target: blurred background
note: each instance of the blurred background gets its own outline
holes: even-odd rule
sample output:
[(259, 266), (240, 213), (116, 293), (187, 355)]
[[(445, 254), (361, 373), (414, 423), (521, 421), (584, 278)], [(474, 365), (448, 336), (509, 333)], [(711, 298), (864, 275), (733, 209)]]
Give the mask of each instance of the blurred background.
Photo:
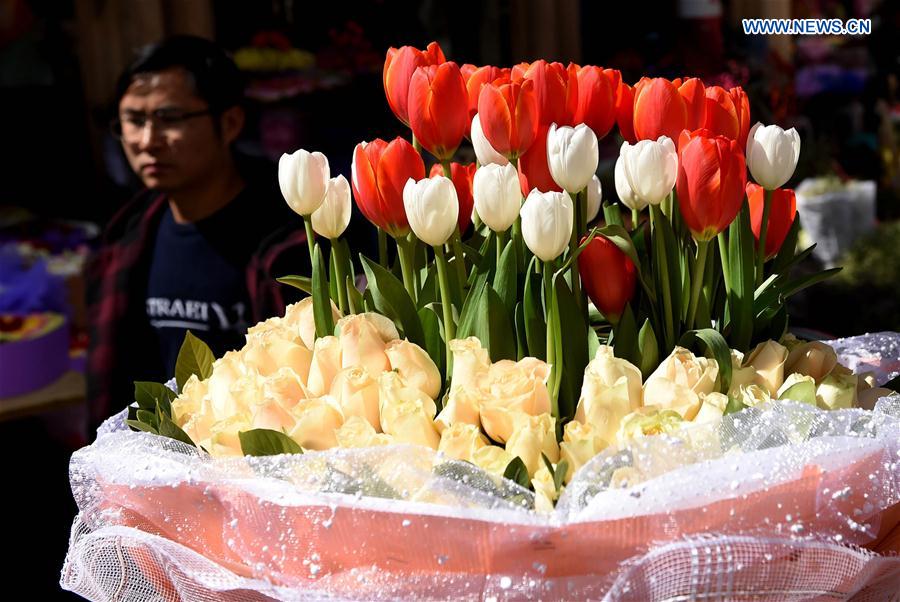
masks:
[[(179, 32), (213, 38), (230, 52), (247, 76), (248, 122), (239, 145), (246, 153), (271, 160), (300, 147), (325, 152), (335, 173), (349, 175), (352, 149), (359, 141), (407, 134), (386, 103), (380, 77), (387, 47), (439, 41), (449, 61), (506, 66), (539, 58), (617, 68), (629, 84), (643, 76), (700, 76), (706, 84), (743, 87), (750, 96), (752, 120), (798, 128), (803, 142), (800, 163), (789, 186), (798, 189), (805, 240), (819, 245), (805, 269), (842, 265), (841, 275), (795, 301), (791, 325), (813, 336), (829, 337), (900, 328), (900, 181), (898, 75), (900, 68), (900, 3), (875, 0), (693, 0), (598, 2), (571, 0), (393, 1), (379, 0), (312, 3), (283, 0), (0, 0), (0, 130), (5, 148), (0, 181), (0, 448), (10, 479), (2, 502), (15, 551), (5, 573), (26, 576), (35, 599), (68, 598), (57, 585), (75, 507), (67, 479), (68, 456), (88, 441), (85, 417), (83, 267), (107, 221), (139, 188), (109, 127), (115, 81), (140, 46)], [(51, 311), (67, 316), (68, 327), (59, 338), (59, 367), (53, 380), (29, 391), (10, 390), (15, 358), (2, 350), (24, 327), (51, 328), (52, 323), (22, 323), (22, 307), (35, 314)], [(741, 18), (871, 18), (872, 34), (860, 36), (745, 36)], [(615, 130), (601, 142), (601, 176), (606, 197), (615, 197), (611, 174), (621, 140)]]

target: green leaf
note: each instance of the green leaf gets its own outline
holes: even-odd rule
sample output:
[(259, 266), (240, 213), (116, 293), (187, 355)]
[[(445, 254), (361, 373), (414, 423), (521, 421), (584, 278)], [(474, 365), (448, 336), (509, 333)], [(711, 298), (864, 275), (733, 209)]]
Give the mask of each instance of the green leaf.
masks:
[(516, 359), (520, 360), (528, 355), (527, 344), (527, 336), (525, 327), (524, 306), (522, 302), (518, 302), (515, 307), (514, 314), (514, 322), (516, 338)]
[(348, 273), (345, 284), (347, 288), (349, 308), (350, 312), (354, 314), (361, 313), (364, 311), (364, 303), (363, 296), (356, 287), (354, 280)]
[(175, 400), (176, 396), (175, 392), (164, 385), (159, 383), (144, 381), (134, 381), (134, 396), (139, 408), (154, 413), (159, 403), (167, 415), (171, 415), (171, 402)]
[[(771, 264), (772, 272), (778, 274), (786, 274), (790, 266), (796, 262), (792, 261), (795, 257), (797, 242), (799, 237), (800, 225), (800, 221), (799, 216), (795, 216), (794, 220), (784, 240), (780, 249)], [(812, 246), (807, 250), (812, 252)]]
[(434, 303), (420, 309), (417, 313), (422, 326), (425, 340), (425, 344), (423, 347), (438, 367), (442, 377), (442, 381), (446, 382), (445, 365), (446, 367), (446, 348), (443, 338), (443, 331), (441, 321), (442, 312), (439, 304)]
[(755, 288), (755, 241), (750, 224), (749, 206), (745, 198), (739, 215), (729, 227), (728, 242), (728, 259), (730, 280), (729, 284), (728, 307), (731, 328), (729, 336), (730, 345), (739, 350), (745, 350), (749, 347), (753, 333), (753, 312)]
[(473, 331), (473, 324), (478, 307), (482, 296), (487, 285), (488, 272), (485, 272), (477, 277), (464, 302), (457, 325), (457, 338), (465, 338), (461, 333), (467, 333)]
[(334, 324), (331, 303), (331, 291), (320, 246), (316, 244), (314, 249), (312, 275), (313, 289), (313, 312), (316, 330), (316, 337), (321, 338), (333, 335), (334, 331)]
[(329, 256), (329, 270), (328, 274), (329, 292), (331, 298), (337, 305), (339, 302), (338, 284), (337, 271), (337, 255), (333, 247)]
[(537, 259), (533, 258), (526, 271), (523, 305), (525, 328), (528, 351), (527, 355), (535, 357), (541, 360), (546, 360), (546, 330), (547, 326), (541, 299), (542, 281), (541, 276), (535, 273), (534, 269)]
[(614, 328), (613, 347), (614, 355), (619, 358), (624, 359), (636, 366), (641, 366), (642, 364), (639, 346), (639, 336), (636, 321), (632, 310), (630, 304), (626, 304), (621, 316), (619, 322)]
[(196, 337), (188, 330), (177, 357), (175, 369), (175, 376), (178, 390), (182, 391), (184, 385), (192, 374), (197, 376), (198, 380), (204, 380), (211, 376), (214, 357), (210, 349), (203, 341)]
[(528, 473), (527, 468), (521, 458), (517, 456), (509, 463), (504, 471), (503, 476), (505, 478), (516, 483), (525, 488), (530, 488), (530, 479)]
[(724, 410), (723, 415), (727, 415), (741, 411), (747, 408), (745, 404), (735, 397), (729, 395), (728, 401)]
[(258, 428), (238, 433), (243, 454), (249, 456), (269, 456), (283, 454), (302, 454), (301, 446), (285, 434), (275, 430)]
[(589, 361), (588, 350), (588, 329), (574, 296), (566, 283), (563, 274), (558, 274), (554, 279), (555, 296), (558, 309), (560, 351), (556, 354), (557, 364), (561, 363), (562, 369), (560, 374), (559, 405), (560, 419), (564, 420), (574, 415), (576, 403), (579, 397), (585, 369)]
[(514, 241), (510, 240), (502, 251), (493, 282), (493, 287), (510, 314), (514, 312), (518, 292), (516, 259)]
[(277, 282), (288, 285), (310, 294), (312, 293), (312, 280), (308, 277), (296, 275), (289, 275), (277, 278), (276, 279)]
[(368, 287), (377, 311), (394, 319), (403, 331), (404, 336), (421, 347), (425, 347), (425, 336), (414, 303), (400, 281), (392, 274), (374, 262), (364, 256), (360, 255), (368, 281)]
[(620, 207), (618, 203), (612, 203), (604, 202), (602, 207), (605, 220), (608, 224), (623, 226), (623, 220)]
[(425, 276), (422, 280), (422, 284), (417, 298), (418, 310), (432, 303), (439, 303), (441, 299), (436, 266), (432, 263), (425, 272)]
[(588, 355), (589, 361), (595, 357), (601, 343), (599, 337), (597, 333), (593, 328), (589, 328), (587, 337), (588, 339)]
[(719, 370), (719, 391), (725, 394), (729, 390), (732, 376), (732, 368), (731, 351), (724, 337), (714, 329), (709, 328), (689, 331), (684, 334), (678, 344), (684, 348), (692, 349), (697, 341), (703, 342), (708, 353), (716, 360)]
[(640, 356), (640, 367), (642, 374), (645, 379), (655, 370), (659, 363), (659, 359), (658, 342), (656, 338), (655, 333), (649, 319), (646, 318), (638, 334), (638, 349)]
[(125, 421), (127, 425), (136, 430), (151, 433), (157, 435), (159, 434), (156, 429), (150, 425), (145, 423), (138, 420), (129, 420), (131, 419)]
[(561, 490), (566, 475), (568, 471), (568, 462), (562, 458), (557, 464), (555, 471), (551, 471), (553, 478), (555, 488), (557, 492)]
[(489, 353), (492, 361), (496, 362), (502, 359), (516, 359), (516, 343), (513, 329), (510, 320), (511, 316), (499, 296), (491, 287), (484, 285), (471, 314), (471, 320), (467, 325), (460, 324), (457, 333), (458, 338), (473, 336), (478, 338), (483, 346)]
[(144, 410), (137, 410), (137, 420), (142, 423), (151, 427), (154, 431), (158, 431), (159, 423), (158, 417), (155, 412)]
[(190, 438), (178, 425), (174, 423), (169, 416), (163, 415), (159, 423), (158, 434), (162, 436), (177, 440), (192, 446), (196, 445)]

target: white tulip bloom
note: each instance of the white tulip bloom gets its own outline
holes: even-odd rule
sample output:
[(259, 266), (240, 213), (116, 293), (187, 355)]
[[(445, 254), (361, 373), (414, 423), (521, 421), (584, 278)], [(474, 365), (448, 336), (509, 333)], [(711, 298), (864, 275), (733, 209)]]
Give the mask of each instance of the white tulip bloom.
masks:
[(782, 186), (790, 179), (794, 172), (799, 158), (801, 143), (798, 133), (793, 127), (786, 131), (776, 125), (765, 126), (758, 122), (750, 130), (747, 141), (746, 156), (747, 164), (755, 181), (764, 188), (768, 190), (773, 190)]
[(628, 208), (639, 211), (643, 210), (648, 204), (643, 202), (633, 191), (628, 181), (625, 171), (623, 155), (621, 153), (615, 164), (614, 176), (616, 191), (620, 201)]
[(533, 254), (543, 261), (552, 261), (563, 253), (571, 239), (574, 215), (574, 207), (568, 193), (551, 191), (543, 193), (534, 188), (528, 196), (521, 209), (521, 219), (522, 235), (526, 244)]
[(507, 163), (506, 165), (492, 164), (483, 165), (475, 173), (473, 180), (473, 186), (474, 208), (481, 220), (496, 232), (503, 232), (510, 228), (518, 216), (521, 205), (521, 194), (518, 173), (514, 165)]
[(586, 223), (592, 222), (597, 216), (601, 207), (602, 195), (602, 188), (601, 183), (598, 177), (594, 175), (587, 187), (587, 200)]
[(473, 118), (471, 126), (470, 137), (478, 162), (482, 166), (490, 164), (507, 165), (509, 162), (506, 158), (493, 148), (484, 135), (477, 113)]
[(557, 127), (555, 123), (550, 126), (547, 136), (547, 160), (550, 173), (554, 181), (565, 190), (573, 194), (581, 191), (589, 184), (597, 169), (599, 158), (599, 154), (597, 138), (593, 131), (586, 125), (582, 123), (574, 127)]
[(312, 214), (311, 219), (313, 229), (319, 235), (329, 239), (338, 239), (347, 227), (351, 217), (351, 191), (349, 183), (342, 174), (329, 180), (324, 200), (320, 207)]
[(403, 198), (406, 215), (411, 229), (420, 240), (431, 246), (437, 246), (445, 244), (456, 228), (459, 209), (458, 197), (451, 180), (443, 176), (432, 178), (425, 178), (417, 182), (410, 177), (403, 190)]
[(279, 185), (284, 198), (293, 211), (302, 216), (309, 216), (322, 204), (330, 177), (330, 170), (327, 157), (319, 152), (310, 153), (302, 148), (291, 154), (283, 154), (279, 160), (278, 173)]
[(660, 136), (656, 141), (648, 140), (641, 140), (634, 145), (624, 142), (620, 150), (620, 156), (623, 160), (624, 170), (629, 186), (637, 197), (646, 204), (658, 205), (672, 190), (676, 181), (678, 170), (678, 155), (673, 141), (668, 136)]

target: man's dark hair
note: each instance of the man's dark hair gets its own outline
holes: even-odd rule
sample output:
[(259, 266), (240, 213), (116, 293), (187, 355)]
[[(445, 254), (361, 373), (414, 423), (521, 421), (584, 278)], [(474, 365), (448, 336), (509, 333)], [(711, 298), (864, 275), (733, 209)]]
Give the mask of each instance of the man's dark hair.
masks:
[(119, 103), (136, 76), (146, 73), (157, 72), (172, 68), (182, 68), (188, 73), (197, 96), (206, 101), (212, 114), (217, 115), (234, 106), (242, 104), (244, 96), (244, 81), (241, 73), (227, 53), (212, 41), (198, 37), (186, 35), (176, 35), (146, 46), (139, 50), (137, 58), (120, 76), (116, 87), (115, 108)]

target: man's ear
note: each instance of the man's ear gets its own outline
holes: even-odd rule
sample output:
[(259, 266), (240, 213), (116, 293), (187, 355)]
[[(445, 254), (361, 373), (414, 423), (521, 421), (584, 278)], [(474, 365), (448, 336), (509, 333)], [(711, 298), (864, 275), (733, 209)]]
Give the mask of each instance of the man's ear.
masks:
[(243, 108), (239, 106), (234, 106), (224, 111), (220, 117), (221, 131), (223, 141), (229, 146), (235, 141), (244, 127), (245, 119), (245, 113)]

